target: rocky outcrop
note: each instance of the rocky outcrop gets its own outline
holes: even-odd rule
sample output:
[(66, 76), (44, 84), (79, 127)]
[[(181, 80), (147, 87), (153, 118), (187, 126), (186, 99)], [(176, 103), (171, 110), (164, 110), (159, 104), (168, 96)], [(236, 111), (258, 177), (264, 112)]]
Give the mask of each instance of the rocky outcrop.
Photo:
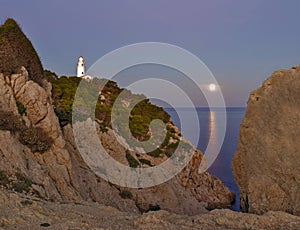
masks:
[(2, 101), (6, 106), (2, 107), (3, 111), (10, 111), (18, 116), (18, 111), (16, 105), (17, 100), (25, 106), (27, 116), (23, 115), (24, 119), (28, 126), (38, 127), (46, 133), (49, 137), (53, 139), (53, 144), (50, 149), (42, 154), (38, 153), (33, 154), (30, 149), (23, 145), (8, 131), (1, 131), (2, 138), (1, 151), (1, 169), (11, 173), (19, 171), (33, 180), (40, 195), (52, 200), (60, 200), (66, 198), (75, 200), (78, 196), (75, 191), (70, 185), (70, 181), (68, 175), (71, 167), (69, 157), (69, 153), (63, 148), (64, 144), (58, 122), (48, 98), (46, 91), (37, 84), (28, 80), (28, 72), (23, 67), (21, 73), (8, 76), (0, 75), (0, 83), (4, 87), (0, 89), (5, 98), (9, 98), (9, 105)]
[(232, 165), (234, 176), (240, 190), (242, 211), (261, 214), (271, 210), (279, 210), (288, 212), (296, 215), (300, 215), (300, 175), (299, 173), (300, 163), (299, 159), (300, 155), (300, 99), (299, 95), (300, 89), (300, 67), (294, 67), (289, 70), (282, 69), (273, 73), (271, 77), (266, 80), (261, 87), (251, 93), (248, 103), (246, 113), (240, 127), (239, 141), (237, 150), (233, 158)]
[(300, 223), (300, 217), (295, 216), (282, 212), (269, 212), (261, 216), (250, 214), (238, 213), (228, 210), (215, 210), (205, 214), (192, 216), (180, 216), (163, 210), (159, 211), (146, 213), (142, 215), (133, 213), (123, 212), (111, 207), (96, 203), (87, 202), (67, 203), (50, 202), (16, 193), (5, 191), (0, 189), (0, 199), (1, 203), (0, 210), (0, 227), (7, 229), (39, 229), (45, 227), (48, 229), (181, 229), (252, 229), (299, 229)]
[[(199, 213), (207, 212), (205, 208), (224, 207), (230, 205), (234, 196), (223, 184), (220, 180), (207, 173), (198, 173), (198, 168), (203, 157), (199, 150), (185, 169), (173, 179), (158, 186), (142, 189), (136, 189), (122, 188), (111, 184), (98, 177), (84, 162), (75, 144), (71, 125), (66, 125), (61, 129), (51, 103), (51, 85), (43, 88), (29, 78), (26, 68), (22, 68), (19, 74), (6, 75), (0, 74), (0, 92), (2, 96), (0, 101), (1, 111), (10, 112), (29, 128), (38, 128), (46, 138), (51, 139), (51, 145), (44, 151), (34, 151), (19, 140), (18, 135), (11, 130), (0, 130), (1, 143), (0, 148), (0, 170), (12, 177), (17, 173), (30, 180), (31, 192), (44, 199), (54, 201), (95, 201), (107, 205), (116, 207), (120, 210), (135, 213), (148, 210), (151, 206), (179, 214), (193, 215)], [(126, 149), (115, 140), (113, 130), (99, 134), (99, 138), (109, 151), (112, 157), (124, 164), (128, 164), (126, 157)], [(26, 112), (20, 116), (17, 102), (25, 108)], [(152, 164), (157, 164), (167, 158), (153, 158)], [(128, 198), (122, 195), (123, 190), (128, 190), (131, 194)], [(7, 187), (15, 187), (11, 181), (12, 185)]]
[(17, 173), (28, 179), (30, 182), (34, 193), (43, 199), (55, 201), (75, 201), (84, 200), (97, 201), (106, 204), (112, 205), (124, 211), (139, 212), (133, 200), (123, 200), (119, 195), (119, 191), (105, 182), (100, 185), (100, 180), (83, 162), (71, 155), (73, 147), (68, 146), (62, 132), (50, 101), (50, 94), (43, 88), (28, 78), (28, 74), (25, 68), (22, 68), (20, 74), (6, 75), (0, 74), (0, 94), (4, 96), (1, 99), (1, 111), (8, 111), (16, 116), (20, 116), (15, 102), (21, 103), (26, 109), (26, 114), (23, 114), (21, 119), (25, 122), (28, 127), (39, 128), (46, 136), (52, 140), (52, 145), (44, 152), (38, 152), (33, 153), (31, 149), (21, 143), (13, 132), (4, 130), (0, 130), (1, 143), (0, 146), (0, 170), (9, 176)]

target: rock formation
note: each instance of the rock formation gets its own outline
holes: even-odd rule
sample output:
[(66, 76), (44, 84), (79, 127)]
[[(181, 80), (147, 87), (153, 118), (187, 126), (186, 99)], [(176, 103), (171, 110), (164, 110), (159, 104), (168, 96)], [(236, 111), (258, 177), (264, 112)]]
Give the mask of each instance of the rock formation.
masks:
[[(30, 181), (30, 191), (41, 198), (56, 201), (78, 201), (82, 200), (98, 202), (102, 204), (113, 206), (123, 211), (133, 212), (146, 211), (153, 205), (163, 209), (180, 214), (194, 214), (206, 212), (205, 208), (227, 207), (233, 200), (235, 196), (223, 185), (221, 181), (207, 173), (198, 174), (198, 168), (203, 156), (201, 152), (197, 152), (188, 166), (177, 176), (164, 184), (150, 188), (140, 189), (121, 188), (110, 184), (97, 176), (84, 162), (74, 142), (71, 125), (66, 125), (61, 129), (51, 103), (50, 85), (43, 88), (29, 78), (26, 68), (22, 68), (19, 74), (6, 75), (0, 74), (0, 90), (1, 98), (0, 103), (1, 111), (9, 112), (13, 115), (12, 119), (16, 119), (24, 123), (29, 130), (34, 128), (43, 133), (43, 138), (51, 140), (49, 147), (44, 151), (34, 150), (19, 140), (23, 131), (18, 132), (8, 129), (0, 130), (1, 142), (0, 148), (1, 154), (0, 168), (5, 174), (12, 176), (17, 173)], [(109, 150), (116, 159), (128, 165), (125, 155), (126, 149), (116, 141), (112, 130), (99, 134), (104, 146), (109, 146)], [(131, 193), (129, 199), (124, 199), (121, 193), (125, 190)], [(21, 104), (24, 108), (24, 114), (20, 115), (19, 107)], [(160, 162), (157, 157), (154, 162)], [(31, 139), (30, 135), (26, 138)]]
[(26, 125), (33, 128), (39, 128), (48, 138), (54, 140), (49, 149), (43, 152), (38, 151), (33, 153), (31, 149), (21, 143), (13, 132), (6, 130), (0, 130), (1, 141), (0, 150), (1, 154), (0, 167), (1, 171), (8, 175), (19, 174), (31, 181), (31, 185), (34, 193), (43, 198), (54, 201), (68, 201), (91, 200), (113, 205), (122, 210), (127, 211), (138, 212), (137, 208), (132, 200), (124, 200), (119, 195), (119, 191), (105, 183), (101, 185), (98, 177), (87, 168), (85, 164), (71, 157), (72, 152), (68, 149), (56, 116), (50, 101), (50, 96), (45, 89), (40, 86), (36, 83), (28, 79), (28, 72), (23, 67), (20, 74), (6, 75), (0, 74), (0, 94), (4, 96), (1, 99), (1, 111), (9, 111), (19, 117), (17, 102), (21, 103), (26, 109), (26, 114), (23, 114), (21, 119), (25, 121)]
[(275, 211), (279, 210), (288, 212), (296, 215), (300, 215), (300, 175), (299, 171), (300, 165), (300, 106), (300, 99), (299, 95), (300, 89), (300, 67), (294, 67), (289, 70), (282, 69), (273, 73), (271, 77), (266, 80), (261, 87), (251, 93), (248, 103), (246, 113), (240, 127), (238, 147), (233, 159), (232, 165), (234, 176), (240, 190), (242, 211), (261, 214), (271, 210)]

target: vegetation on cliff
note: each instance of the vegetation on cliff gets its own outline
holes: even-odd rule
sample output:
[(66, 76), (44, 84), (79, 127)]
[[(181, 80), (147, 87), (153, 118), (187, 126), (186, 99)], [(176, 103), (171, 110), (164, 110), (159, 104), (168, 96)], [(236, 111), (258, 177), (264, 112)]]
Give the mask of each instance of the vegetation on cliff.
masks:
[[(136, 139), (143, 142), (149, 139), (151, 135), (151, 131), (149, 128), (150, 123), (155, 119), (162, 120), (167, 126), (166, 137), (160, 147), (147, 154), (153, 157), (158, 157), (163, 153), (170, 156), (178, 144), (178, 138), (175, 133), (174, 129), (170, 127), (171, 122), (169, 114), (165, 112), (162, 108), (152, 104), (145, 96), (132, 94), (129, 90), (119, 88), (117, 84), (109, 80), (102, 90), (95, 107), (92, 103), (93, 99), (88, 90), (82, 92), (84, 100), (79, 100), (80, 106), (87, 108), (87, 114), (90, 107), (91, 108), (96, 120), (99, 124), (102, 132), (106, 131), (108, 127), (111, 128), (111, 116), (112, 108), (118, 96), (122, 93), (128, 102), (137, 100), (141, 102), (136, 104), (130, 112), (129, 123), (129, 127), (132, 134)], [(83, 84), (100, 85), (103, 79), (93, 79), (93, 82), (85, 81), (81, 82), (82, 78), (72, 77), (66, 77), (64, 76), (52, 81), (52, 95), (55, 112), (59, 119), (61, 126), (71, 123), (72, 119), (72, 108), (76, 91), (80, 82)], [(115, 121), (121, 130), (127, 122), (126, 117), (121, 116)], [(127, 160), (132, 167), (136, 167), (140, 165), (139, 163), (133, 163), (133, 159), (127, 153)], [(131, 109), (124, 106), (120, 109), (124, 111)], [(170, 138), (174, 138), (175, 142), (170, 143)], [(95, 89), (91, 86), (86, 88), (93, 90)], [(152, 165), (147, 162), (142, 162), (147, 165)], [(122, 134), (127, 132), (120, 130)]]
[(0, 27), (0, 72), (8, 74), (19, 72), (20, 68), (23, 66), (26, 68), (29, 74), (29, 78), (34, 81), (43, 86), (43, 68), (40, 59), (31, 42), (22, 31), (20, 27), (14, 20), (10, 18)]
[[(21, 117), (5, 111), (0, 111), (0, 130), (6, 130), (11, 132), (16, 135), (19, 141), (23, 144), (30, 148), (32, 152), (44, 152), (50, 148), (53, 143), (53, 141), (41, 128), (30, 126), (32, 127), (27, 127)], [(20, 108), (19, 111), (20, 113)], [(23, 109), (22, 112), (24, 111)]]

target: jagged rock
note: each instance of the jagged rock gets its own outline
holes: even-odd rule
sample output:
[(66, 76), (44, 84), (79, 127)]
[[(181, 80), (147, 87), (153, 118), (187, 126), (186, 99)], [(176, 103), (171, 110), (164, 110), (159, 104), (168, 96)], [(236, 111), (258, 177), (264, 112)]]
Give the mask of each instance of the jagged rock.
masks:
[(69, 123), (68, 125), (64, 126), (63, 131), (64, 137), (66, 141), (66, 147), (70, 153), (70, 157), (72, 165), (72, 170), (70, 174), (70, 179), (73, 186), (79, 193), (84, 200), (91, 201), (95, 201), (107, 205), (115, 207), (121, 210), (134, 213), (138, 213), (139, 211), (135, 204), (134, 200), (128, 199), (122, 199), (119, 194), (121, 192), (101, 178), (95, 175), (95, 173), (87, 166), (79, 152), (76, 145), (74, 140), (72, 127)]
[(99, 179), (86, 165), (74, 149), (75, 147), (65, 140), (70, 141), (72, 138), (72, 130), (64, 131), (65, 137), (64, 137), (50, 101), (51, 94), (39, 85), (28, 78), (28, 74), (25, 68), (22, 68), (19, 74), (15, 74), (8, 76), (4, 79), (3, 75), (0, 76), (0, 86), (1, 84), (0, 92), (3, 96), (1, 101), (3, 111), (11, 111), (15, 114), (19, 114), (16, 105), (16, 101), (22, 103), (26, 109), (26, 115), (22, 115), (24, 120), (28, 120), (27, 124), (41, 129), (49, 138), (53, 139), (53, 144), (48, 150), (42, 153), (38, 152), (34, 153), (27, 147), (20, 143), (17, 138), (8, 131), (0, 131), (1, 140), (0, 149), (1, 154), (0, 169), (9, 174), (13, 174), (18, 172), (27, 177), (33, 182), (32, 186), (39, 196), (45, 199), (49, 199), (55, 201), (76, 201), (83, 200), (96, 201), (105, 204), (115, 206), (121, 210), (133, 212), (134, 213), (139, 212), (133, 200), (125, 200), (120, 197), (117, 189), (111, 186), (106, 182)]
[(299, 173), (300, 163), (299, 159), (300, 155), (300, 99), (299, 95), (300, 89), (300, 67), (294, 67), (289, 70), (282, 69), (273, 73), (271, 77), (266, 80), (261, 87), (251, 93), (248, 103), (246, 113), (240, 127), (238, 147), (233, 159), (232, 165), (234, 176), (239, 188), (241, 197), (241, 206), (243, 211), (254, 213), (264, 213), (270, 210), (280, 210), (295, 214), (300, 216), (300, 175)]
[(209, 209), (225, 207), (229, 206), (235, 199), (235, 194), (233, 193), (226, 187), (223, 184), (219, 179), (214, 177), (210, 174), (206, 172), (202, 173), (199, 172), (199, 167), (201, 162), (206, 159), (203, 159), (203, 154), (197, 149), (196, 152), (193, 156), (187, 167), (185, 167), (183, 171), (179, 173), (177, 177), (185, 188), (189, 190), (198, 201), (203, 201), (208, 204), (207, 208)]
[[(10, 101), (5, 101), (1, 100), (3, 104), (6, 104), (6, 111), (13, 111), (16, 115), (16, 101), (21, 102), (26, 108), (28, 120), (36, 127), (38, 127), (46, 133), (49, 137), (53, 139), (54, 143), (49, 150), (42, 154), (36, 153), (34, 157), (27, 147), (24, 146), (12, 137), (5, 139), (1, 139), (6, 143), (1, 144), (2, 155), (7, 159), (1, 159), (1, 164), (4, 164), (4, 168), (9, 166), (7, 162), (11, 163), (10, 167), (20, 171), (26, 175), (30, 175), (33, 181), (44, 186), (45, 190), (44, 194), (47, 194), (47, 198), (55, 200), (66, 199), (75, 200), (78, 196), (75, 190), (70, 186), (69, 173), (71, 166), (68, 152), (64, 147), (64, 143), (58, 122), (52, 107), (47, 100), (49, 96), (42, 87), (32, 81), (28, 81), (28, 74), (25, 68), (22, 68), (20, 74), (14, 74), (9, 77), (6, 77), (6, 82), (2, 77), (0, 80), (0, 84), (4, 85), (1, 87), (0, 92), (4, 92), (4, 98), (10, 98)], [(7, 143), (9, 139), (13, 145), (6, 148), (3, 148)], [(41, 178), (41, 175), (46, 175), (40, 171), (47, 170), (46, 178)], [(23, 161), (18, 161), (20, 153), (23, 153)], [(34, 165), (33, 168), (28, 169), (30, 165)], [(23, 167), (14, 167), (19, 164)], [(2, 135), (10, 135), (6, 133)]]
[(3, 111), (12, 112), (13, 114), (17, 114), (18, 112), (16, 104), (16, 102), (13, 95), (13, 91), (7, 84), (6, 79), (8, 79), (8, 77), (4, 77), (4, 73), (0, 73), (0, 99), (1, 97), (0, 104), (0, 109)]

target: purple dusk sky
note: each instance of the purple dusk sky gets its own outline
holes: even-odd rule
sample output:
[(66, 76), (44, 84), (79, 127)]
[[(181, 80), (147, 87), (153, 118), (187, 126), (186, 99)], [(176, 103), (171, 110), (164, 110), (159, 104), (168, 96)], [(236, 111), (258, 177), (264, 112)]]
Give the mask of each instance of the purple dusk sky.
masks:
[(152, 41), (170, 43), (182, 47), (199, 57), (211, 70), (221, 86), (227, 106), (244, 106), (251, 90), (256, 88), (275, 70), (300, 64), (300, 32), (299, 28), (300, 18), (300, 0), (253, 0), (249, 1), (235, 0), (215, 0), (205, 1), (193, 0), (189, 1), (171, 0), (153, 0), (149, 1), (133, 0), (114, 1), (94, 0), (81, 1), (69, 0), (60, 1), (56, 0), (48, 1), (28, 0), (24, 1), (6, 0), (0, 0), (0, 20), (1, 24), (9, 17), (16, 19), (37, 50), (40, 56), (45, 69), (49, 69), (60, 75), (75, 75), (78, 55), (83, 55), (88, 67), (105, 54), (122, 46), (138, 42)]

